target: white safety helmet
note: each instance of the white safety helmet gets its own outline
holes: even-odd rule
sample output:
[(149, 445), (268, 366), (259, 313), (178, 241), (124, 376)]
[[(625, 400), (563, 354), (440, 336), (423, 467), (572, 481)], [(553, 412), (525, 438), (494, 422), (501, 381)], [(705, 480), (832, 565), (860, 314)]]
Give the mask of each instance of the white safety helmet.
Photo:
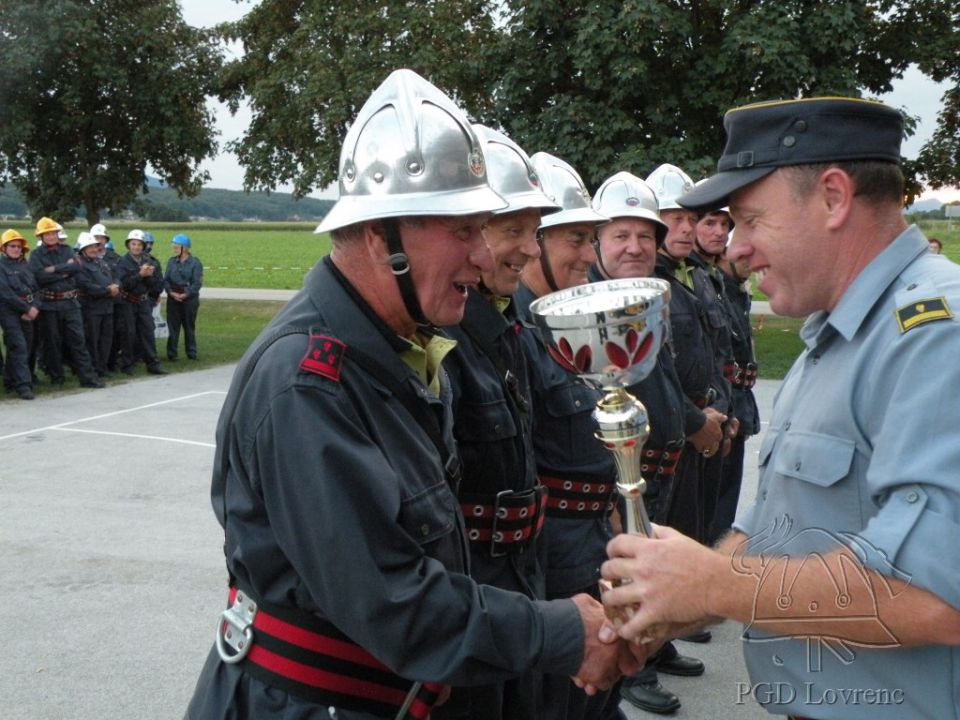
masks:
[(691, 178), (681, 169), (671, 164), (662, 164), (646, 178), (646, 184), (653, 190), (658, 202), (660, 212), (672, 209), (687, 210), (677, 202), (680, 197), (693, 190), (694, 184)]
[(98, 246), (99, 244), (93, 234), (89, 232), (84, 231), (79, 233), (76, 245), (77, 252), (82, 252), (87, 247), (94, 245)]
[(658, 201), (652, 189), (640, 178), (626, 171), (621, 171), (606, 179), (597, 190), (593, 198), (592, 207), (599, 213), (611, 219), (626, 217), (632, 217), (652, 222), (655, 226), (656, 237), (658, 245), (663, 242), (668, 230), (667, 226), (660, 217)]
[(143, 231), (139, 229), (134, 229), (129, 232), (125, 241), (125, 245), (128, 245), (131, 240), (137, 240), (145, 244), (145, 236)]
[(490, 187), (487, 180), (485, 161), (479, 140), (462, 110), (430, 82), (407, 68), (395, 71), (374, 91), (358, 113), (345, 138), (339, 162), (339, 199), (315, 231), (326, 232), (367, 220), (422, 215), (469, 215), (502, 209), (506, 204)]
[(531, 157), (533, 165), (543, 184), (544, 191), (551, 200), (560, 206), (560, 211), (544, 216), (540, 224), (541, 229), (561, 225), (585, 222), (599, 224), (608, 222), (609, 218), (596, 212), (592, 207), (590, 196), (580, 176), (574, 168), (561, 159), (544, 152), (538, 152)]
[(543, 212), (557, 212), (561, 207), (545, 194), (542, 184), (529, 156), (513, 141), (502, 133), (480, 124), (474, 124), (473, 127), (481, 143), (486, 164), (489, 184), (509, 205), (505, 208), (495, 211), (495, 215), (529, 209), (539, 209)]
[(98, 223), (92, 226), (89, 230), (89, 234), (94, 237), (103, 236), (109, 239), (110, 236), (104, 224)]

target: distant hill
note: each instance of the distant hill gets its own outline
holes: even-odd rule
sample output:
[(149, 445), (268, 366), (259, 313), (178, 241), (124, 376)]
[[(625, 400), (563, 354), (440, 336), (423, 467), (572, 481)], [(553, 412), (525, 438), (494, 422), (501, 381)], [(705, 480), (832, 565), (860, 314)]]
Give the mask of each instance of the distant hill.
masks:
[[(122, 218), (139, 219), (155, 221), (220, 220), (235, 221), (318, 221), (323, 218), (335, 201), (312, 198), (295, 199), (288, 193), (246, 192), (220, 189), (204, 188), (195, 198), (178, 198), (176, 192), (162, 185), (154, 178), (148, 178), (148, 191), (140, 196)], [(0, 187), (0, 216), (23, 218), (29, 213), (19, 193), (13, 186)], [(84, 212), (81, 207), (76, 214), (83, 218)], [(105, 213), (103, 218), (110, 219), (109, 215)]]
[(918, 201), (906, 208), (904, 212), (907, 214), (936, 211), (940, 209), (944, 204), (936, 198), (932, 198), (930, 199)]

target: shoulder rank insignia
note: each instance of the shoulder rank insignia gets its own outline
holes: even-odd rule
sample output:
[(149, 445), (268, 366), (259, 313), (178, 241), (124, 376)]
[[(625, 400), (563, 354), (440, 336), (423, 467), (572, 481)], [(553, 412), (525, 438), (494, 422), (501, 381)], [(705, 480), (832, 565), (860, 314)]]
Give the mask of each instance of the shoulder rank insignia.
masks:
[(299, 366), (301, 370), (320, 375), (334, 381), (339, 382), (341, 362), (348, 346), (337, 340), (327, 336), (311, 333), (307, 351)]
[(919, 300), (897, 309), (896, 316), (898, 325), (902, 334), (919, 325), (933, 321), (952, 318), (953, 316), (945, 297)]

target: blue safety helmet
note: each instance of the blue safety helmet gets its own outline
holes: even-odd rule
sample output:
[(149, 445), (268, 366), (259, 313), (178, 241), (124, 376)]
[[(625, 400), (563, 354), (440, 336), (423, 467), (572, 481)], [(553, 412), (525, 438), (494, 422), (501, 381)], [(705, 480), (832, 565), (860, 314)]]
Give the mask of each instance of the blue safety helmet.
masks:
[(109, 241), (105, 244), (105, 248), (111, 250), (113, 250), (114, 249), (112, 241), (111, 241), (107, 240)]
[(148, 247), (154, 243), (154, 237), (152, 233), (153, 232), (145, 231), (143, 241)]
[(172, 244), (182, 246), (187, 248), (191, 248), (191, 241), (189, 237), (185, 234), (180, 233), (174, 236), (172, 240)]

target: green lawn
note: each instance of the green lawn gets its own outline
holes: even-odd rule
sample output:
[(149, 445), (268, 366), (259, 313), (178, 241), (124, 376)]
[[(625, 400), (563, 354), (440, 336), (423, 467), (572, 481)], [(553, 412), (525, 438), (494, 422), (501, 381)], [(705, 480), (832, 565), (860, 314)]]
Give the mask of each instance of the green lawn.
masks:
[[(164, 368), (172, 374), (192, 371), (235, 362), (240, 358), (255, 337), (283, 306), (284, 302), (215, 300), (205, 300), (201, 303), (197, 326), (199, 359), (195, 361), (184, 359), (181, 336), (181, 358), (176, 362), (166, 361), (165, 339), (157, 339), (158, 355)], [(41, 373), (41, 382), (33, 387), (35, 395), (49, 395), (66, 392), (73, 392), (80, 389), (79, 381), (68, 371), (65, 384), (61, 389), (53, 390), (46, 377)], [(135, 375), (128, 376), (118, 372), (106, 380), (107, 385), (125, 384), (142, 377), (150, 377), (141, 363)], [(7, 400), (19, 402), (14, 394), (0, 394), (0, 401)]]

